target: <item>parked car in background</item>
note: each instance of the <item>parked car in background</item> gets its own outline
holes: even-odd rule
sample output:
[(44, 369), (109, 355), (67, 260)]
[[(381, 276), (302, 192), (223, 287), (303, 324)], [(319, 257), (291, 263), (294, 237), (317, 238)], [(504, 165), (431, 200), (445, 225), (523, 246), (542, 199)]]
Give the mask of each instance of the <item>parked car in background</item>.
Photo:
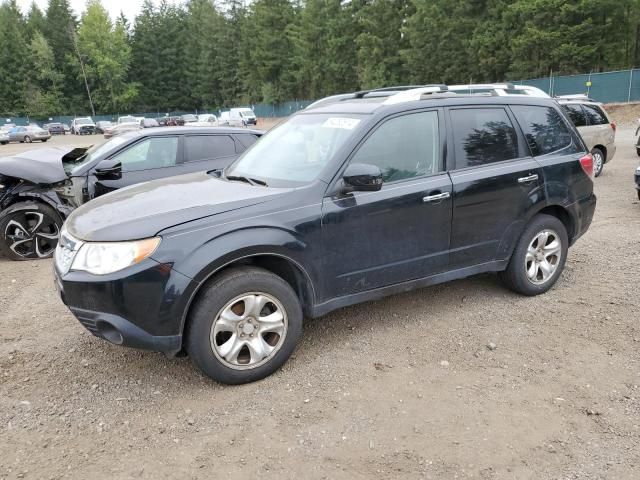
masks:
[(191, 126), (218, 126), (218, 119), (216, 115), (210, 114), (201, 114), (197, 116), (197, 121), (189, 124)]
[(0, 145), (5, 145), (9, 143), (10, 142), (10, 138), (9, 134), (7, 130), (0, 129)]
[(67, 134), (71, 132), (70, 126), (68, 124), (64, 123), (62, 124), (65, 134)]
[(635, 187), (637, 191), (638, 198), (640, 201), (640, 166), (639, 166), (637, 167), (636, 168), (634, 177), (635, 181)]
[(602, 104), (592, 101), (585, 96), (576, 95), (557, 97), (557, 101), (563, 108), (575, 125), (593, 156), (595, 177), (598, 177), (602, 172), (604, 165), (612, 159), (616, 151), (615, 139), (616, 129), (616, 124), (610, 120)]
[(197, 116), (192, 114), (184, 114), (186, 115), (182, 115), (182, 119), (185, 125), (191, 123), (197, 122), (198, 120)]
[(128, 115), (126, 116), (124, 116), (118, 117), (117, 124), (129, 123), (133, 123), (138, 122), (138, 118), (134, 116)]
[[(569, 249), (589, 228), (595, 208), (592, 158), (578, 132), (555, 100), (528, 96), (447, 95), (446, 87), (438, 86), (367, 96), (367, 92), (354, 93), (351, 99), (296, 113), (270, 132), (230, 166), (220, 171), (198, 173), (144, 183), (96, 200), (72, 213), (66, 222), (55, 257), (56, 284), (63, 301), (91, 333), (115, 344), (162, 351), (169, 355), (187, 351), (194, 364), (213, 380), (235, 384), (255, 381), (273, 373), (290, 357), (302, 332), (303, 316), (320, 317), (335, 309), (426, 286), (487, 272), (497, 272), (507, 288), (529, 297), (547, 292), (561, 276)], [(427, 309), (429, 295), (422, 296)]]
[(37, 141), (46, 142), (51, 138), (51, 134), (47, 130), (34, 126), (21, 126), (12, 128), (9, 132), (9, 139), (11, 142), (30, 143)]
[(97, 121), (96, 124), (95, 133), (98, 134), (104, 134), (106, 129), (113, 126), (114, 124), (110, 121)]
[(96, 125), (90, 117), (80, 117), (74, 119), (71, 124), (71, 133), (77, 135), (94, 134)]
[[(0, 251), (10, 258), (16, 260), (48, 257), (53, 253), (63, 221), (73, 209), (94, 198), (117, 189), (145, 181), (198, 171), (209, 171), (227, 166), (262, 134), (259, 130), (207, 128), (202, 127), (188, 128), (170, 128), (140, 129), (122, 134), (104, 143), (88, 148), (51, 148), (34, 150), (0, 159)], [(171, 196), (162, 203), (172, 203), (175, 199)]]
[(151, 118), (144, 118), (140, 121), (140, 125), (144, 128), (152, 128), (160, 126), (159, 122), (155, 119)]
[(236, 127), (244, 126), (257, 125), (257, 119), (252, 109), (248, 108), (231, 108), (230, 111), (229, 124), (232, 126), (238, 126)]
[(228, 111), (223, 111), (218, 118), (218, 124), (221, 126), (229, 126), (230, 124), (230, 112)]
[(58, 122), (53, 122), (55, 123), (50, 123), (45, 126), (42, 127), (46, 129), (47, 129), (51, 135), (64, 135), (65, 133), (64, 128), (62, 124)]
[(185, 124), (183, 119), (182, 116), (169, 116), (171, 117), (166, 117), (167, 119), (166, 125), (169, 126), (182, 126)]
[(104, 129), (104, 137), (108, 139), (121, 134), (128, 132), (139, 130), (143, 128), (138, 121), (133, 122), (121, 123), (113, 125)]
[(169, 117), (159, 117), (156, 119), (160, 127), (168, 126), (168, 121)]

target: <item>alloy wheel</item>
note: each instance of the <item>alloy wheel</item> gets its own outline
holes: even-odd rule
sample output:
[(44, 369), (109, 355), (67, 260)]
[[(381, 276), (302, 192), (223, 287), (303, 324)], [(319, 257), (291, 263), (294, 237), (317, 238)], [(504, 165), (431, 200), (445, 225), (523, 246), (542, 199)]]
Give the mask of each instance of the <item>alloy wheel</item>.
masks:
[(594, 152), (593, 154), (592, 152), (594, 173), (596, 176), (599, 175), (602, 170), (603, 166), (603, 155), (599, 152)]
[(17, 255), (24, 258), (45, 258), (51, 255), (55, 249), (57, 245), (59, 234), (59, 228), (56, 220), (43, 213), (36, 211), (18, 211), (13, 214), (11, 219), (7, 224), (5, 228), (4, 234), (8, 247)]
[(225, 365), (234, 369), (242, 370), (255, 368), (268, 362), (280, 349), (287, 333), (288, 323), (287, 314), (281, 302), (271, 295), (261, 292), (252, 292), (238, 296), (226, 304), (217, 314), (212, 325), (210, 336), (211, 347), (216, 357)]
[(544, 284), (552, 278), (559, 266), (562, 254), (562, 245), (559, 235), (554, 231), (550, 229), (545, 229), (537, 234), (529, 244), (525, 258), (525, 267), (528, 280), (535, 285), (540, 285)]

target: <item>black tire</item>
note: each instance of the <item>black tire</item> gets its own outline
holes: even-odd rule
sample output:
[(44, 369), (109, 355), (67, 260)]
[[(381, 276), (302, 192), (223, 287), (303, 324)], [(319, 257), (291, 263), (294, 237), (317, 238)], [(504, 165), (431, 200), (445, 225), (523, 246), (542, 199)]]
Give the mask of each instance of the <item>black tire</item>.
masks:
[(10, 142), (4, 141), (2, 142), (0, 142), (1, 145), (6, 145)]
[[(261, 379), (275, 372), (292, 355), (301, 334), (303, 315), (299, 299), (289, 284), (279, 277), (263, 269), (252, 267), (242, 267), (229, 270), (215, 277), (205, 285), (189, 315), (186, 337), (186, 349), (193, 363), (206, 375), (218, 382), (228, 384), (243, 384)], [(221, 360), (214, 351), (210, 337), (213, 324), (225, 306), (238, 297), (253, 292), (262, 292), (275, 298), (285, 310), (287, 320), (286, 334), (278, 338), (278, 349), (255, 367), (238, 367), (244, 369), (236, 369)]]
[[(30, 260), (51, 257), (58, 242), (57, 237), (63, 223), (62, 217), (51, 207), (43, 203), (27, 201), (14, 204), (0, 213), (0, 253), (12, 260)], [(41, 216), (42, 222), (36, 227), (37, 220)], [(17, 227), (16, 223), (24, 227), (21, 229)], [(21, 240), (31, 238), (30, 242)], [(17, 241), (20, 245), (15, 245)]]
[(47, 139), (43, 139), (41, 140), (43, 144), (44, 143), (45, 143), (49, 140)]
[(638, 198), (640, 201), (640, 190), (637, 191)]
[(639, 157), (640, 155), (640, 147), (636, 146), (636, 152)]
[(24, 142), (27, 143), (32, 143), (32, 141), (31, 137), (27, 135), (27, 136), (24, 137)]
[[(564, 224), (556, 217), (544, 214), (539, 214), (534, 217), (527, 226), (521, 236), (512, 255), (506, 270), (498, 274), (499, 278), (506, 287), (515, 292), (529, 296), (539, 295), (546, 292), (554, 285), (564, 269), (568, 250), (568, 236)], [(527, 271), (527, 264), (526, 256), (529, 247), (537, 236), (544, 230), (550, 230), (556, 233), (560, 242), (560, 257), (552, 275), (542, 283), (535, 283), (528, 278)]]
[[(594, 176), (599, 177), (602, 173), (605, 162), (605, 156), (602, 150), (596, 147), (594, 147), (591, 152), (593, 158), (593, 162)], [(597, 160), (598, 156), (600, 159), (599, 163)]]

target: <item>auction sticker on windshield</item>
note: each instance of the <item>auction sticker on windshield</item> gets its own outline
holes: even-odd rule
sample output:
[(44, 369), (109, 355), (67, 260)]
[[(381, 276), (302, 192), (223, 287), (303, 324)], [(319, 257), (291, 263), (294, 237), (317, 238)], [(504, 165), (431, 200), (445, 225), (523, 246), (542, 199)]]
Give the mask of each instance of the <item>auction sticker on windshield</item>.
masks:
[(335, 117), (331, 117), (326, 120), (322, 125), (323, 128), (337, 128), (350, 130), (356, 127), (360, 123), (360, 119), (348, 118)]

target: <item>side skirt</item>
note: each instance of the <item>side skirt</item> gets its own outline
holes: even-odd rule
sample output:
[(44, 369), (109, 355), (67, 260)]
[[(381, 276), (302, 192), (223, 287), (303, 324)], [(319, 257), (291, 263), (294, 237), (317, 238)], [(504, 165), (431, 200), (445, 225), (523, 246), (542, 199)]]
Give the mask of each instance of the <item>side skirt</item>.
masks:
[(483, 273), (500, 271), (506, 269), (509, 259), (506, 260), (494, 261), (482, 264), (441, 273), (434, 275), (374, 289), (349, 295), (334, 298), (323, 303), (315, 305), (310, 310), (310, 316), (314, 318), (322, 316), (336, 309), (364, 302), (377, 300), (384, 297), (434, 285)]

